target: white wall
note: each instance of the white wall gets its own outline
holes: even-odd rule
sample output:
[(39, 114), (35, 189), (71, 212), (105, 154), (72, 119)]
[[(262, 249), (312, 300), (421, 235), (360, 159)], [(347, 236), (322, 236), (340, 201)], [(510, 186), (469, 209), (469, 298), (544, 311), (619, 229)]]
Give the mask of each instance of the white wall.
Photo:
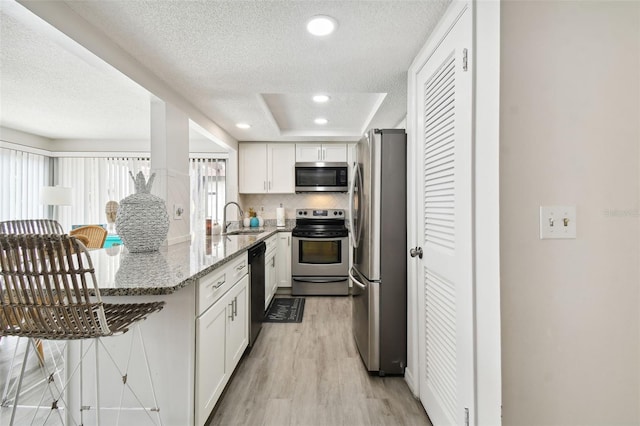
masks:
[(481, 1), (474, 4), (474, 44), (471, 59), (475, 77), (474, 94), (474, 238), (476, 367), (476, 425), (483, 426), (499, 425), (501, 421), (501, 395), (500, 286), (500, 258), (499, 235), (500, 230), (499, 163), (500, 73), (500, 1)]
[(141, 140), (119, 139), (114, 140), (98, 139), (89, 140), (83, 139), (56, 139), (50, 141), (49, 150), (62, 154), (66, 152), (99, 152), (119, 154), (130, 153), (145, 153), (148, 157), (150, 149), (150, 140)]
[[(5, 127), (0, 127), (0, 141), (14, 144), (26, 147), (36, 148), (42, 150), (51, 150), (50, 146), (51, 140), (47, 138)], [(20, 148), (19, 146), (14, 148)]]
[[(640, 2), (530, 2), (520, 1), (501, 4), (501, 115), (500, 138), (502, 374), (503, 378), (503, 424), (508, 425), (607, 425), (640, 423), (639, 404), (639, 226), (638, 222), (640, 115)], [(538, 240), (539, 205), (577, 205), (577, 240)]]
[[(129, 153), (149, 155), (150, 151), (150, 140), (118, 139), (51, 139), (5, 127), (0, 127), (0, 141), (11, 143), (24, 147), (29, 147), (49, 151), (52, 156), (63, 156), (67, 153), (82, 153), (87, 155), (94, 153), (101, 156), (106, 154), (113, 155), (123, 155)], [(228, 156), (228, 151), (211, 141), (197, 138), (189, 138), (189, 152), (201, 154), (218, 154), (223, 158)]]

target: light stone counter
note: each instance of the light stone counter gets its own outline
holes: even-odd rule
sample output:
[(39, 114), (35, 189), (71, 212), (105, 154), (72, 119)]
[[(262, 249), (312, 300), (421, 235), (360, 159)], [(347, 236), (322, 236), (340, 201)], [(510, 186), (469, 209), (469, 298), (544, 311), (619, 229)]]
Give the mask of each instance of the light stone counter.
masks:
[(98, 285), (102, 296), (120, 296), (163, 295), (170, 294), (184, 287), (196, 282), (198, 278), (202, 277), (247, 251), (253, 245), (269, 237), (279, 231), (291, 231), (291, 226), (284, 228), (268, 227), (262, 228), (262, 232), (246, 235), (220, 235), (195, 239), (190, 242), (163, 247), (158, 252), (140, 253), (129, 253), (125, 246), (114, 246), (109, 248), (89, 251), (95, 268)]

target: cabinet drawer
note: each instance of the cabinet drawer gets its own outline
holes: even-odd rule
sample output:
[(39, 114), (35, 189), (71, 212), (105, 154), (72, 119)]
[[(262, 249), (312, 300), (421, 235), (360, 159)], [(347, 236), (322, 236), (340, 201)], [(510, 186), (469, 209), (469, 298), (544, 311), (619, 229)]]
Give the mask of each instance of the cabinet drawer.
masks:
[(247, 255), (248, 254), (244, 253), (237, 258), (237, 259), (233, 261), (227, 266), (228, 270), (228, 274), (232, 284), (236, 283), (238, 281), (245, 275), (248, 273), (248, 260)]
[(225, 266), (212, 272), (199, 280), (198, 286), (197, 307), (196, 305), (197, 317), (205, 311), (214, 303), (230, 288), (233, 283), (229, 278)]
[(277, 245), (277, 234), (272, 236), (265, 240), (266, 248), (266, 253), (270, 253), (271, 251), (276, 249)]
[(248, 272), (247, 263), (247, 258), (246, 253), (240, 256), (229, 263), (215, 270), (199, 280), (198, 287), (196, 307), (197, 317), (205, 311), (232, 287), (238, 281)]

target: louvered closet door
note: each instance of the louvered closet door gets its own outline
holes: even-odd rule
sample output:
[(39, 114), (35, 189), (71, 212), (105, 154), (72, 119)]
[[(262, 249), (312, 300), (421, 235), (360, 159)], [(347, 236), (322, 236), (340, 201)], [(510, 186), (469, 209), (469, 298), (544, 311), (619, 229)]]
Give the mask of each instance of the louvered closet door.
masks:
[(421, 297), (419, 313), (420, 398), (434, 425), (464, 425), (469, 411), (473, 425), (474, 406), (472, 300), (472, 204), (471, 71), (463, 69), (465, 48), (470, 60), (471, 34), (471, 12), (466, 9), (418, 75), (417, 84), (421, 130), (419, 164), (416, 170), (419, 175), (418, 200), (421, 207), (418, 230), (424, 255), (418, 262), (419, 293)]

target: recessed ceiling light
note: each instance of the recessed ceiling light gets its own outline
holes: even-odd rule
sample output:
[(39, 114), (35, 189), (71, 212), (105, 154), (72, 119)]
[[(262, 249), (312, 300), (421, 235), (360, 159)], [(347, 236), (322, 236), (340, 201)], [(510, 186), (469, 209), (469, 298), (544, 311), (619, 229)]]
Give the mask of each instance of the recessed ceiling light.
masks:
[(236, 126), (237, 127), (241, 129), (249, 129), (251, 126), (249, 124), (245, 123), (237, 123)]
[(317, 36), (325, 36), (330, 34), (334, 31), (337, 26), (337, 21), (333, 18), (329, 16), (323, 15), (317, 15), (310, 19), (307, 23), (307, 29), (310, 34)]
[(327, 102), (330, 98), (328, 95), (324, 95), (320, 94), (322, 95), (317, 95), (313, 96), (313, 101), (317, 103), (322, 103)]
[(325, 118), (316, 118), (314, 121), (316, 124), (323, 125), (328, 123), (328, 120)]

